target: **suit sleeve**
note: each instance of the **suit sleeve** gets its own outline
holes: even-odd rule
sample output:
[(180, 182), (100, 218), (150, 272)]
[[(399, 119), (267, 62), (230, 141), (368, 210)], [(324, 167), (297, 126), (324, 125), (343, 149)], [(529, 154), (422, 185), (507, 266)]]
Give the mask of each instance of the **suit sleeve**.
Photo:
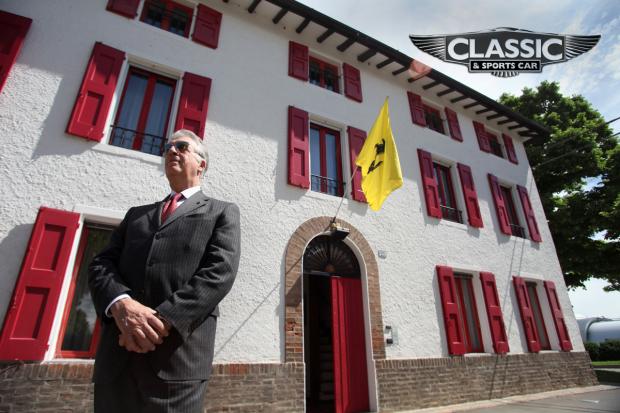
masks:
[(179, 333), (185, 341), (192, 331), (202, 323), (231, 289), (238, 269), (240, 254), (240, 227), (239, 208), (234, 204), (228, 204), (218, 217), (199, 267), (185, 285), (175, 292), (165, 301), (159, 305), (156, 309)]
[(113, 232), (110, 240), (108, 244), (91, 262), (89, 266), (89, 287), (96, 311), (101, 320), (105, 320), (109, 318), (104, 314), (105, 310), (112, 300), (122, 294), (131, 294), (131, 289), (127, 286), (118, 270), (118, 265), (124, 245), (127, 226), (132, 209), (130, 209), (121, 223)]

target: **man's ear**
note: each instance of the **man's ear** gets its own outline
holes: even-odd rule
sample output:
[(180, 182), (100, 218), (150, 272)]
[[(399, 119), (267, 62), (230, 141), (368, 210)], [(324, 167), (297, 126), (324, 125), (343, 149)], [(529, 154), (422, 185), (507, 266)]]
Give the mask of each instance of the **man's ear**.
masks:
[(202, 159), (201, 159), (199, 164), (200, 168), (198, 171), (198, 175), (202, 175), (203, 172), (206, 167), (206, 160)]

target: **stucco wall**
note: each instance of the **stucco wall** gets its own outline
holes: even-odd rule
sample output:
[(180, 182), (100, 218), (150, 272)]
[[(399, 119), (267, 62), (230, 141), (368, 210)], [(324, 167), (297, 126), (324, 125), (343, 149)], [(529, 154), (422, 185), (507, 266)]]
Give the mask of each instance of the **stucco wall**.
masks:
[[(64, 133), (94, 42), (99, 41), (126, 52), (130, 61), (148, 62), (157, 65), (154, 70), (178, 76), (186, 71), (213, 78), (206, 131), (211, 163), (204, 189), (209, 196), (238, 202), (242, 213), (242, 257), (236, 285), (222, 304), (215, 354), (216, 361), (280, 362), (283, 352), (283, 261), (286, 244), (298, 225), (315, 216), (333, 216), (340, 200), (335, 197), (303, 190), (287, 185), (287, 109), (290, 104), (310, 112), (310, 117), (340, 129), (344, 149), (347, 125), (369, 130), (386, 95), (390, 97), (390, 114), (404, 176), (404, 186), (390, 197), (379, 212), (373, 212), (365, 205), (346, 199), (339, 216), (356, 227), (374, 249), (387, 252), (387, 258), (378, 260), (384, 324), (397, 327), (399, 343), (386, 348), (388, 358), (424, 358), (448, 355), (434, 265), (445, 264), (464, 270), (483, 270), (495, 273), (512, 354), (527, 351), (510, 276), (516, 275), (555, 281), (575, 351), (583, 348), (546, 221), (520, 138), (513, 134), (519, 165), (479, 151), (471, 120), (485, 121), (460, 111), (458, 115), (464, 143), (412, 124), (405, 90), (408, 85), (358, 62), (351, 53), (335, 53), (329, 39), (321, 46), (312, 38), (261, 16), (251, 15), (232, 2), (207, 1), (208, 5), (224, 13), (218, 49), (213, 50), (176, 35), (105, 11), (107, 0), (81, 2), (58, 0), (53, 6), (38, 2), (2, 2), (2, 9), (34, 19), (21, 53), (0, 96), (0, 140), (4, 148), (0, 163), (0, 185), (3, 189), (0, 228), (0, 319), (4, 317), (37, 211), (41, 205), (68, 210), (84, 210), (84, 206), (102, 208), (101, 215), (118, 216), (132, 205), (163, 199), (168, 190), (159, 157), (108, 146), (109, 130), (102, 143), (89, 142)], [(480, 229), (427, 217), (416, 149), (421, 147), (444, 160), (471, 165), (485, 227)], [(288, 40), (309, 44), (311, 51), (339, 63), (347, 62), (362, 70), (363, 104), (288, 76)], [(501, 181), (533, 188), (530, 196), (543, 240), (541, 244), (500, 234), (486, 173), (494, 173)], [(441, 107), (460, 109), (412, 84), (409, 89)], [(460, 210), (465, 208), (457, 175), (452, 174)], [(557, 343), (552, 319), (546, 319), (552, 346)], [(515, 199), (521, 222), (525, 223), (516, 193)], [(485, 329), (486, 317), (481, 310), (481, 324)], [(546, 298), (542, 289), (539, 294), (544, 307)]]

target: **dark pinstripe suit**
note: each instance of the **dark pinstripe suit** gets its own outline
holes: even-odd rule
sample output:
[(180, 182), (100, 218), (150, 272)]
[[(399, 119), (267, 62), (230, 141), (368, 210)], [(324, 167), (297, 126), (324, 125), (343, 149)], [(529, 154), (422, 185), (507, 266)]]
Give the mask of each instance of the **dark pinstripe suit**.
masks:
[[(97, 353), (93, 380), (96, 384), (114, 382), (129, 363), (147, 364), (158, 379), (172, 381), (207, 380), (211, 372), (216, 320), (219, 315), (218, 304), (231, 288), (238, 268), (240, 249), (239, 209), (236, 205), (207, 197), (200, 191), (187, 199), (162, 225), (160, 219), (163, 202), (131, 208), (112, 236), (110, 243), (91, 263), (89, 281), (91, 291), (97, 312), (104, 323)], [(126, 292), (134, 299), (158, 311), (172, 326), (170, 334), (154, 351), (142, 355), (129, 352), (118, 345), (119, 331), (113, 320), (103, 314), (108, 304), (116, 297)]]

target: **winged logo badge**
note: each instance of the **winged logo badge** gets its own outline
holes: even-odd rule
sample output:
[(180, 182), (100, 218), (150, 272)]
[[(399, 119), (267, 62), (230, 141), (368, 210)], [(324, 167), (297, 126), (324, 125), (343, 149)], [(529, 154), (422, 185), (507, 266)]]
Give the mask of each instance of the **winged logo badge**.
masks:
[(527, 30), (505, 27), (501, 27), (490, 30), (449, 35), (409, 35), (410, 39), (417, 48), (435, 57), (447, 62), (468, 66), (470, 72), (488, 73), (500, 77), (512, 77), (522, 73), (541, 72), (543, 67), (547, 65), (565, 62), (591, 50), (599, 41), (601, 35), (568, 35), (536, 32)]

